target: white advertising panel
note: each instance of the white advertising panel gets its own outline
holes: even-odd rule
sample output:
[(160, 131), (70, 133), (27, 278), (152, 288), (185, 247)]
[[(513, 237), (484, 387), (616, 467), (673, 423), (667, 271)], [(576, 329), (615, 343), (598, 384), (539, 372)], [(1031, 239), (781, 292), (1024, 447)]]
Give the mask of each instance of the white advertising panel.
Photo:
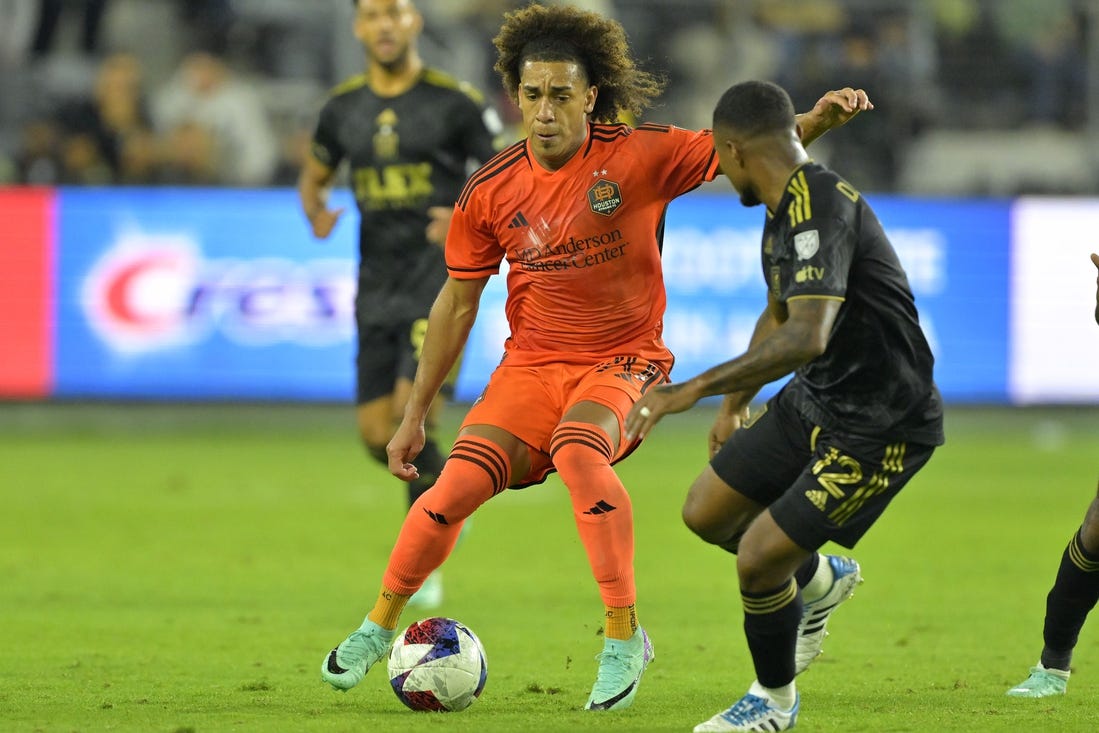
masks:
[(1011, 309), (1009, 346), (1009, 400), (1017, 404), (1099, 402), (1099, 326), (1094, 319), (1097, 273), (1089, 258), (1090, 253), (1099, 251), (1099, 201), (1088, 199), (1021, 198), (1014, 204), (1012, 215)]

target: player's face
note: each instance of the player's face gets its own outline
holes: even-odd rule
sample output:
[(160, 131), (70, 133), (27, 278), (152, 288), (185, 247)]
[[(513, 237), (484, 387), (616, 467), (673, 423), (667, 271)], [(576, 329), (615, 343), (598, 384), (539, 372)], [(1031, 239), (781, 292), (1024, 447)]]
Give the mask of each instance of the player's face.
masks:
[(355, 36), (365, 45), (370, 62), (389, 69), (398, 66), (408, 58), (412, 44), (422, 29), (422, 18), (409, 0), (359, 0), (354, 23)]
[(714, 129), (714, 141), (715, 151), (718, 157), (721, 171), (728, 179), (739, 195), (741, 203), (747, 207), (752, 207), (760, 204), (761, 202), (742, 164), (742, 159), (737, 155), (732, 141), (725, 130)]
[(564, 61), (526, 61), (520, 70), (520, 82), (518, 100), (525, 130), (535, 157), (542, 166), (550, 170), (556, 170), (565, 164), (582, 145), (587, 136), (588, 118), (594, 107), (597, 89), (587, 83), (586, 75), (578, 63)]

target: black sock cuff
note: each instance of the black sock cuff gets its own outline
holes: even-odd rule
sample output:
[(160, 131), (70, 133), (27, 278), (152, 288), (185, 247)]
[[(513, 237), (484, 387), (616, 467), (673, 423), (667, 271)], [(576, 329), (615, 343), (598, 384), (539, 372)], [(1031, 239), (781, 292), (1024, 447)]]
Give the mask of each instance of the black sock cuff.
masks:
[(1089, 552), (1084, 546), (1080, 530), (1075, 534), (1066, 551), (1071, 562), (1082, 571), (1090, 573), (1095, 572), (1099, 572), (1099, 554)]
[(774, 613), (784, 608), (796, 600), (798, 591), (798, 584), (792, 578), (787, 583), (767, 591), (756, 593), (742, 591), (741, 595), (744, 608), (746, 614), (760, 615)]

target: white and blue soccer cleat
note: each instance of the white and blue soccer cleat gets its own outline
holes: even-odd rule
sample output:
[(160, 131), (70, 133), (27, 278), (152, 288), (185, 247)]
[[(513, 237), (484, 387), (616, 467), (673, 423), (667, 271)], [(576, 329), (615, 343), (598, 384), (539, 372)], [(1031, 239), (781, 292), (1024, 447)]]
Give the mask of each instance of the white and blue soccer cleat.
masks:
[(800, 703), (800, 696), (796, 697), (794, 704), (790, 710), (780, 710), (767, 698), (748, 693), (727, 710), (694, 727), (694, 733), (723, 733), (733, 731), (779, 731), (791, 729), (795, 725)]
[(804, 603), (802, 616), (798, 626), (795, 656), (795, 674), (800, 674), (821, 654), (824, 640), (828, 635), (826, 625), (830, 616), (838, 606), (852, 596), (857, 585), (863, 582), (858, 562), (851, 558), (833, 555), (822, 555), (820, 560), (829, 562), (833, 575), (831, 588), (820, 598)]

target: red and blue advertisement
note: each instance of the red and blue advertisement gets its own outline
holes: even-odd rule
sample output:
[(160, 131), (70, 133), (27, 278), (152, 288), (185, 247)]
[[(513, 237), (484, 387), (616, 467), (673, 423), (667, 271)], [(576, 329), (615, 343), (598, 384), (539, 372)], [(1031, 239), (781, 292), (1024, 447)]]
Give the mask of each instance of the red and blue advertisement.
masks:
[[(0, 196), (0, 399), (294, 400), (351, 401), (354, 393), (354, 294), (357, 266), (357, 225), (352, 201), (338, 193), (333, 203), (350, 209), (329, 240), (317, 241), (310, 233), (293, 190), (6, 188)], [(907, 271), (936, 360), (936, 378), (947, 401), (974, 403), (1099, 402), (1099, 332), (1093, 320), (1095, 277), (1087, 257), (1088, 244), (1072, 233), (1097, 229), (1099, 202), (1048, 199), (958, 200), (869, 196)], [(742, 352), (766, 299), (758, 252), (763, 210), (743, 208), (733, 194), (699, 191), (675, 200), (667, 214), (663, 255), (668, 298), (664, 337), (677, 356), (673, 378), (685, 379)], [(491, 279), (464, 357), (456, 397), (466, 402), (476, 398), (499, 359), (508, 329), (503, 317), (504, 278)]]

